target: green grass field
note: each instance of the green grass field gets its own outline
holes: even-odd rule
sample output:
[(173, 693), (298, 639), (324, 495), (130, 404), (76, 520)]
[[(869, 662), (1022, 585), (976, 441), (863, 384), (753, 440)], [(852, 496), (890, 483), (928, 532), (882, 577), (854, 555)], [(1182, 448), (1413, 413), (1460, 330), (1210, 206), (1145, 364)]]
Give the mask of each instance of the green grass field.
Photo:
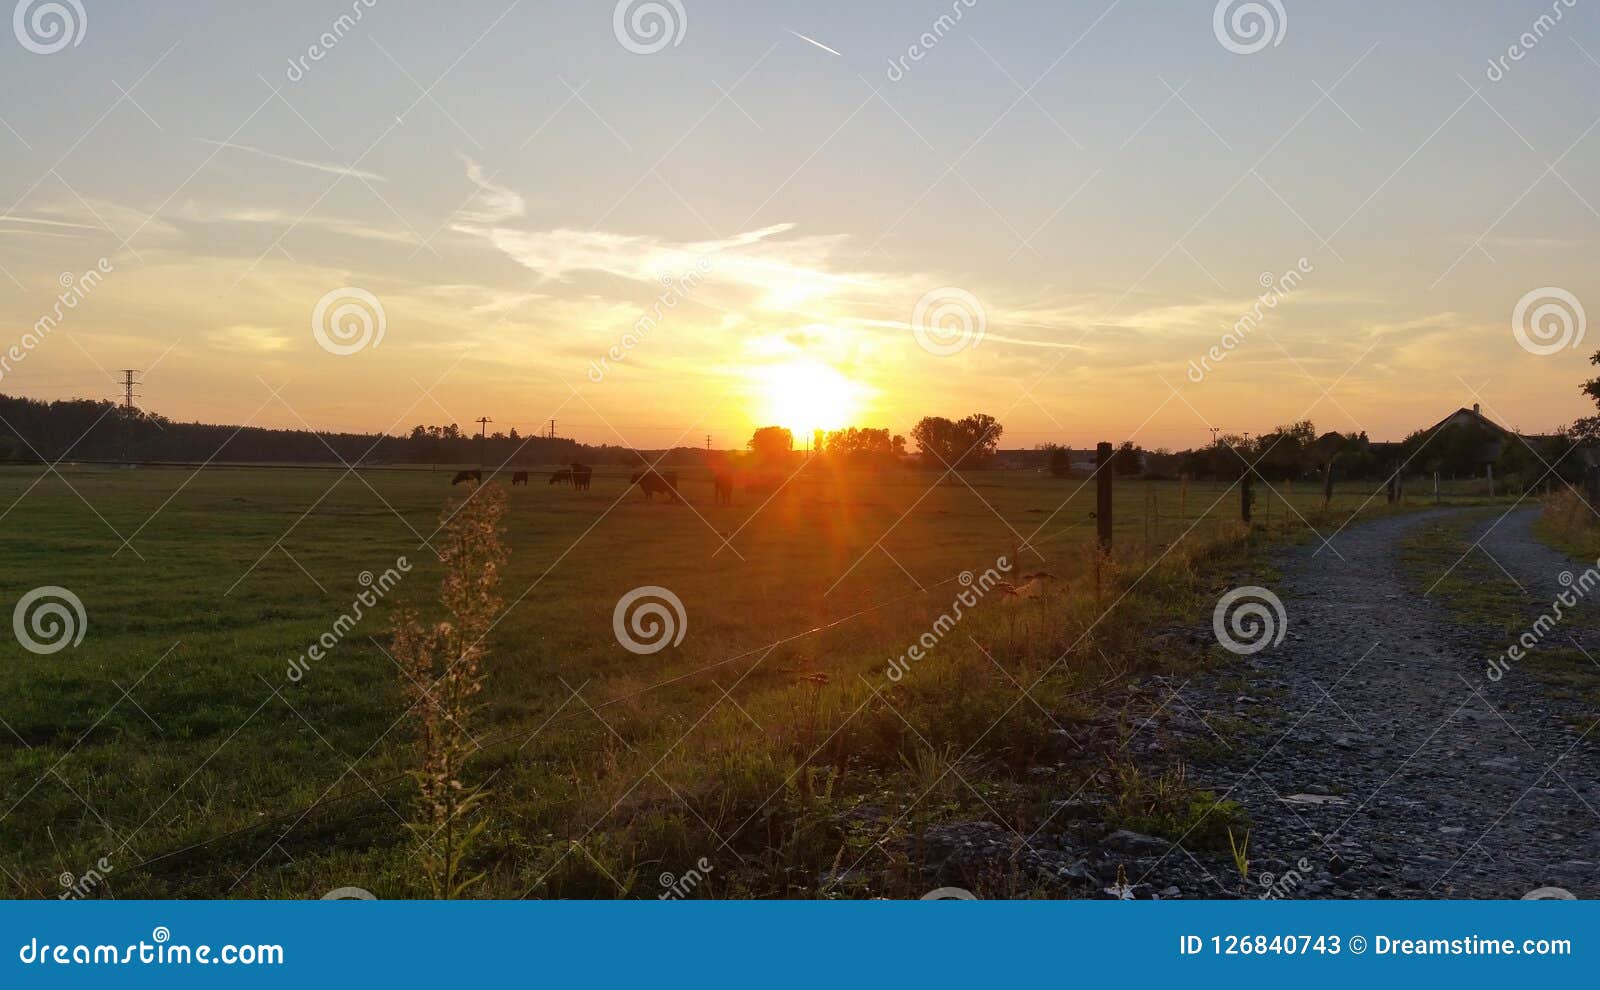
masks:
[[(1115, 559), (1098, 574), (1092, 551), (1094, 486), (1030, 473), (977, 472), (939, 482), (928, 472), (802, 477), (772, 499), (740, 492), (731, 508), (712, 505), (710, 478), (682, 471), (689, 506), (645, 502), (620, 471), (600, 469), (589, 493), (535, 484), (510, 490), (504, 613), (491, 634), (487, 685), (473, 731), (483, 746), (469, 776), (489, 783), (488, 828), (474, 853), (480, 896), (658, 896), (658, 877), (706, 859), (721, 866), (696, 896), (895, 894), (907, 864), (873, 829), (853, 827), (851, 808), (900, 808), (889, 832), (991, 806), (1025, 827), (1041, 796), (1015, 784), (1073, 718), (1096, 712), (1096, 688), (1128, 673), (1194, 661), (1150, 646), (1149, 630), (1209, 609), (1203, 572), (1256, 545), (1237, 523), (1238, 494), (1218, 485), (1117, 481)], [(72, 591), (88, 614), (82, 642), (45, 656), (24, 650), (8, 630), (0, 673), (0, 865), (11, 896), (55, 896), (64, 876), (105, 875), (92, 896), (314, 896), (352, 884), (390, 898), (423, 891), (405, 828), (411, 736), (395, 664), (386, 654), (389, 607), (402, 599), (432, 607), (440, 569), (428, 543), (452, 491), (448, 471), (209, 468), (0, 470), (0, 581), (8, 613), (28, 590), (52, 584)], [(1014, 572), (1049, 572), (1045, 595), (1024, 602), (986, 601), (896, 685), (883, 674), (953, 601), (961, 571), (981, 572), (1027, 545)], [(647, 656), (621, 647), (611, 617), (621, 595), (646, 584), (671, 589), (688, 616), (682, 644)], [(1330, 535), (1372, 492), (1347, 487), (1323, 514), (1320, 491), (1304, 484), (1291, 493), (1260, 490), (1259, 529), (1306, 534), (1305, 516)], [(380, 574), (403, 555), (415, 565), (381, 605), (292, 680), (291, 665), (349, 609), (365, 572)]]

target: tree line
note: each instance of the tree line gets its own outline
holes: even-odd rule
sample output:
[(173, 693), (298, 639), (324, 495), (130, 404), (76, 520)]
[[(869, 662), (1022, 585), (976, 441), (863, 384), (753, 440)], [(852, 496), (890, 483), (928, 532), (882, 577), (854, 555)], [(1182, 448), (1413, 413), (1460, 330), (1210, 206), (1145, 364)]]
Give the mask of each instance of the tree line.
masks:
[[(1004, 428), (992, 415), (975, 413), (958, 420), (934, 416), (921, 418), (910, 431), (918, 449), (914, 460), (908, 455), (907, 438), (886, 428), (848, 427), (830, 431), (818, 430), (814, 432), (809, 454), (856, 466), (884, 466), (917, 463), (924, 467), (974, 469), (991, 466)], [(771, 464), (793, 459), (797, 443), (791, 430), (781, 426), (765, 426), (755, 430), (746, 446), (751, 458), (761, 464)]]
[[(32, 462), (43, 460), (278, 463), (435, 464), (535, 465), (572, 462), (637, 466), (644, 457), (670, 467), (728, 463), (729, 454), (691, 447), (649, 452), (625, 446), (580, 444), (571, 439), (519, 435), (515, 428), (480, 438), (454, 424), (418, 425), (402, 436), (177, 422), (153, 412), (90, 399), (46, 401), (0, 395), (0, 460)], [(1435, 430), (1418, 430), (1399, 443), (1374, 442), (1363, 432), (1318, 432), (1310, 420), (1286, 424), (1258, 436), (1222, 435), (1211, 444), (1186, 450), (1146, 450), (1129, 441), (1117, 446), (1112, 462), (1115, 473), (1156, 478), (1237, 479), (1248, 467), (1266, 481), (1321, 480), (1331, 469), (1337, 479), (1380, 480), (1403, 468), (1410, 476), (1481, 477), (1488, 468), (1509, 487), (1537, 482), (1553, 467), (1555, 476), (1573, 482), (1583, 477), (1581, 446), (1600, 443), (1600, 415), (1542, 437), (1520, 437), (1472, 420)], [(1059, 476), (1082, 474), (1089, 451), (1076, 461), (1068, 448), (1046, 444), (1031, 451), (1000, 452), (1004, 428), (991, 414), (974, 413), (961, 418), (922, 417), (905, 437), (888, 429), (854, 426), (816, 433), (809, 443), (811, 456), (850, 468), (912, 467), (971, 470), (998, 466), (1033, 468)], [(774, 470), (803, 456), (789, 428), (768, 425), (753, 432), (742, 458)], [(1581, 386), (1600, 406), (1600, 377)]]
[[(479, 462), (480, 439), (454, 426), (434, 427), (420, 426), (405, 436), (176, 422), (157, 413), (94, 399), (45, 401), (0, 395), (0, 460), (33, 462), (62, 460), (196, 463), (210, 460), (241, 463), (458, 464)], [(600, 448), (585, 448), (566, 438), (524, 437), (498, 434), (481, 442), (484, 464), (551, 464), (592, 457)]]

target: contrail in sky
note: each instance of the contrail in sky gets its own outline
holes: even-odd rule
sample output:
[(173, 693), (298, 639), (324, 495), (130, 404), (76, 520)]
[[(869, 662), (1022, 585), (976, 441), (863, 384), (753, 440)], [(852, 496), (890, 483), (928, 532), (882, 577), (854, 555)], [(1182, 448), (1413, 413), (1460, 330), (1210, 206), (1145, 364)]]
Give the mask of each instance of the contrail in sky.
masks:
[(791, 29), (785, 28), (786, 31), (796, 37), (812, 45), (836, 56), (843, 57), (842, 53), (812, 38)]

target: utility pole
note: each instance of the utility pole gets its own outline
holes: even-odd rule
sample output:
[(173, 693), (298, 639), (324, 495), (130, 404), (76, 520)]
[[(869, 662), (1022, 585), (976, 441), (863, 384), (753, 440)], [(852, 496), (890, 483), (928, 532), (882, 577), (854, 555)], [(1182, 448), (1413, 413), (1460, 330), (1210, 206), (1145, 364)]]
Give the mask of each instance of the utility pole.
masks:
[(711, 449), (712, 438), (709, 432), (706, 436), (706, 450), (709, 452)]
[(135, 376), (141, 373), (138, 369), (123, 369), (121, 372), (122, 376), (123, 396), (123, 407), (130, 410), (134, 408), (134, 399), (139, 395), (134, 391), (141, 383), (135, 380)]
[(548, 438), (552, 440), (556, 438), (556, 422), (553, 418), (549, 420), (549, 425)]
[(484, 466), (484, 450), (486, 427), (492, 420), (487, 417), (480, 417), (477, 421), (480, 425), (480, 471)]
[[(136, 390), (141, 383), (134, 377), (140, 374), (139, 369), (122, 369), (123, 410), (130, 413), (136, 409), (134, 401), (139, 396)], [(132, 425), (129, 418), (123, 417), (120, 426), (121, 458), (124, 464), (131, 463), (131, 436)]]

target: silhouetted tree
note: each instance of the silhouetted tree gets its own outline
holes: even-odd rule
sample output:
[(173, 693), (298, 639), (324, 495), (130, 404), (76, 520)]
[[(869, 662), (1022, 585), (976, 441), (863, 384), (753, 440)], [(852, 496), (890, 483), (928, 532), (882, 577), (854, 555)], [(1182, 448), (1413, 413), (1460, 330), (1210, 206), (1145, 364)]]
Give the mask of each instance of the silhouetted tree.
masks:
[(991, 461), (1004, 429), (993, 416), (976, 412), (956, 422), (943, 417), (925, 417), (912, 428), (912, 436), (923, 455), (925, 465), (929, 467), (972, 468), (983, 467)]
[(1126, 441), (1115, 452), (1113, 460), (1113, 470), (1115, 474), (1122, 476), (1131, 476), (1140, 474), (1143, 470), (1143, 451), (1134, 445), (1132, 441)]
[(1069, 449), (1060, 446), (1052, 445), (1048, 449), (1048, 457), (1047, 466), (1051, 475), (1058, 478), (1064, 478), (1069, 476), (1071, 472), (1071, 459)]
[(758, 461), (775, 462), (787, 459), (793, 448), (793, 434), (788, 428), (777, 426), (765, 426), (757, 429), (746, 445)]

